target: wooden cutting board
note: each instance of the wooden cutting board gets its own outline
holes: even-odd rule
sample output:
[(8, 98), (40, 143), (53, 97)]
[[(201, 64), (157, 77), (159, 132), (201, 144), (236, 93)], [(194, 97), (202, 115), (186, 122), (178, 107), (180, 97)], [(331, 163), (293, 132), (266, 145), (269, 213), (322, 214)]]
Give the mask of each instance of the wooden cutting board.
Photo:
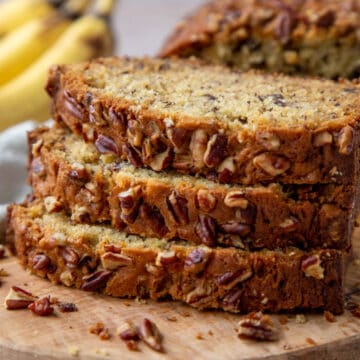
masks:
[[(7, 360), (94, 359), (213, 359), (257, 359), (356, 360), (360, 359), (360, 318), (356, 318), (347, 311), (341, 316), (336, 317), (336, 323), (329, 323), (322, 314), (306, 314), (307, 322), (302, 324), (297, 323), (294, 316), (289, 316), (287, 324), (279, 326), (281, 330), (280, 340), (276, 342), (260, 342), (238, 339), (235, 329), (241, 316), (220, 312), (200, 312), (179, 303), (167, 302), (158, 303), (150, 301), (143, 305), (133, 300), (115, 299), (51, 284), (47, 281), (31, 275), (20, 267), (13, 256), (0, 261), (0, 267), (9, 272), (11, 276), (1, 278), (3, 283), (0, 289), (0, 302), (2, 303), (11, 286), (16, 285), (42, 296), (48, 295), (55, 296), (61, 301), (75, 303), (80, 311), (72, 313), (60, 313), (47, 317), (37, 317), (27, 310), (7, 311), (1, 304), (0, 313), (0, 360)], [(140, 352), (131, 352), (115, 334), (115, 329), (127, 319), (139, 322), (143, 317), (147, 317), (156, 323), (163, 334), (166, 354), (159, 354), (140, 344)], [(355, 251), (358, 261), (353, 261), (348, 270), (346, 281), (347, 300), (360, 303), (360, 229), (356, 229), (353, 242), (359, 242)], [(102, 341), (95, 335), (89, 333), (89, 327), (99, 321), (104, 323), (113, 335), (110, 340)], [(273, 316), (275, 323), (279, 322), (280, 316)]]

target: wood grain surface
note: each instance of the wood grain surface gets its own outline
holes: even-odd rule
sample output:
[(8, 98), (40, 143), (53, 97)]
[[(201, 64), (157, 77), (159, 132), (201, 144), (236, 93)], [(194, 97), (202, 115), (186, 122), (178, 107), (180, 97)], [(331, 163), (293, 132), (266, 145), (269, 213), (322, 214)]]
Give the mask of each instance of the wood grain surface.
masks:
[[(355, 317), (347, 311), (341, 316), (336, 317), (336, 322), (330, 324), (322, 314), (306, 314), (307, 322), (302, 324), (296, 322), (294, 315), (288, 316), (288, 321), (284, 326), (279, 323), (280, 316), (274, 314), (273, 319), (279, 326), (281, 335), (278, 342), (260, 342), (238, 339), (235, 329), (241, 316), (220, 312), (201, 312), (179, 303), (147, 301), (145, 305), (132, 300), (115, 299), (51, 284), (47, 281), (31, 275), (18, 265), (16, 258), (9, 257), (0, 261), (0, 267), (9, 272), (10, 276), (1, 278), (0, 299), (2, 303), (11, 286), (16, 285), (28, 290), (39, 296), (52, 295), (65, 302), (74, 302), (78, 308), (78, 312), (70, 313), (61, 313), (56, 309), (55, 315), (47, 317), (38, 317), (27, 310), (7, 311), (1, 304), (0, 315), (0, 359), (9, 360), (22, 359), (26, 360), (81, 359), (210, 359), (255, 359), (358, 360), (360, 356), (360, 318)], [(147, 317), (156, 323), (164, 336), (165, 354), (158, 354), (140, 343), (140, 352), (130, 352), (125, 345), (115, 334), (115, 329), (126, 320), (131, 320), (138, 324), (143, 317)], [(347, 301), (360, 302), (360, 232), (358, 228), (354, 236), (356, 260), (352, 261), (347, 273), (346, 282)], [(102, 341), (95, 335), (89, 333), (89, 327), (99, 321), (104, 323), (113, 335), (110, 340)]]

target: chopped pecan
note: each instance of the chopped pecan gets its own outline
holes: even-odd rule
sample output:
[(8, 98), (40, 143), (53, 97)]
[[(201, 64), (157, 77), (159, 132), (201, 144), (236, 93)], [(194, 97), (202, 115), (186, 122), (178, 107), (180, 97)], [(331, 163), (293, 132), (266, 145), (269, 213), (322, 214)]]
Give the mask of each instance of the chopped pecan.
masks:
[(155, 265), (158, 266), (165, 266), (173, 264), (177, 262), (178, 260), (175, 251), (171, 250), (166, 250), (168, 251), (163, 251), (158, 253), (155, 261)]
[(43, 254), (38, 254), (34, 256), (32, 260), (33, 264), (33, 269), (42, 271), (43, 270), (48, 270), (51, 266), (51, 261), (49, 257), (47, 255)]
[(221, 232), (225, 233), (226, 234), (238, 235), (242, 237), (246, 236), (247, 235), (251, 232), (251, 228), (249, 225), (234, 221), (230, 221), (226, 223), (219, 226)]
[(239, 208), (236, 210), (235, 214), (235, 218), (240, 222), (244, 224), (254, 224), (256, 220), (257, 210), (255, 205), (249, 202), (247, 207), (245, 209)]
[(145, 138), (142, 145), (142, 157), (144, 160), (145, 161), (150, 161), (153, 155), (153, 151), (151, 141), (149, 138)]
[(101, 262), (103, 267), (108, 270), (114, 270), (120, 267), (127, 266), (131, 265), (133, 261), (132, 260), (131, 258), (125, 255), (119, 253), (109, 252), (105, 252), (101, 257)]
[(76, 251), (70, 247), (68, 246), (63, 249), (62, 250), (61, 254), (65, 261), (67, 267), (71, 268), (75, 268), (78, 265), (80, 258)]
[(126, 115), (125, 115), (122, 113), (117, 111), (112, 107), (111, 107), (108, 112), (108, 116), (110, 121), (119, 129), (122, 131), (126, 130), (125, 129), (126, 123)]
[(316, 21), (316, 24), (317, 26), (326, 28), (331, 27), (334, 23), (336, 19), (336, 17), (335, 12), (331, 9), (326, 9), (320, 13)]
[(287, 231), (292, 231), (296, 230), (298, 225), (299, 225), (299, 220), (292, 216), (290, 216), (290, 217), (283, 220), (279, 225), (279, 227)]
[(28, 305), (28, 309), (32, 311), (35, 314), (41, 316), (46, 316), (50, 315), (54, 312), (54, 308), (51, 306), (50, 297), (48, 296), (37, 300)]
[(211, 212), (215, 208), (217, 201), (216, 197), (207, 189), (199, 189), (197, 193), (196, 200), (196, 205), (201, 211), (208, 212), (206, 213)]
[(290, 162), (285, 158), (281, 156), (273, 155), (269, 153), (263, 153), (253, 158), (253, 164), (257, 167), (261, 169), (266, 173), (272, 176), (277, 176), (282, 174), (287, 171), (290, 167)]
[(217, 275), (216, 282), (217, 284), (226, 288), (233, 288), (235, 285), (248, 279), (252, 276), (253, 273), (251, 269), (243, 270), (245, 269), (233, 272), (227, 272), (218, 276)]
[(227, 193), (224, 199), (224, 204), (229, 207), (237, 207), (242, 209), (246, 209), (249, 205), (249, 201), (245, 198), (244, 193), (243, 191), (239, 190), (234, 190), (227, 192)]
[(340, 132), (338, 138), (339, 153), (343, 155), (350, 155), (353, 150), (354, 142), (354, 130), (351, 126), (347, 125)]
[(99, 270), (97, 271), (82, 278), (83, 282), (83, 283), (81, 287), (82, 290), (89, 291), (96, 291), (106, 286), (108, 280), (112, 274), (112, 271), (104, 270)]
[(112, 244), (105, 244), (104, 247), (104, 251), (107, 252), (118, 253), (119, 255), (122, 251), (122, 247)]
[(217, 228), (216, 230), (217, 225), (215, 220), (211, 217), (207, 215), (200, 214), (195, 229), (196, 234), (200, 237), (201, 241), (206, 245), (210, 247), (212, 247), (216, 245), (217, 233)]
[(258, 131), (260, 132), (256, 132), (256, 139), (259, 143), (263, 145), (265, 149), (270, 151), (273, 150), (277, 150), (279, 149), (281, 144), (279, 138), (276, 134), (265, 131)]
[(44, 177), (46, 173), (44, 165), (40, 157), (36, 157), (38, 158), (34, 158), (31, 163), (31, 171), (34, 175), (35, 174), (40, 177)]
[(164, 151), (155, 155), (149, 163), (149, 166), (155, 171), (160, 171), (168, 167), (171, 162), (172, 156), (171, 148), (169, 147)]
[(177, 152), (184, 148), (188, 142), (188, 131), (185, 129), (180, 128), (169, 127), (166, 131), (167, 136), (174, 147), (174, 151)]
[(83, 107), (79, 104), (73, 96), (67, 90), (63, 90), (63, 101), (65, 109), (74, 117), (82, 121), (83, 121), (85, 116)]
[(47, 212), (51, 213), (55, 212), (59, 212), (62, 208), (61, 202), (56, 199), (57, 198), (53, 196), (49, 196), (44, 198), (44, 205)]
[(162, 343), (162, 336), (160, 332), (155, 323), (146, 318), (144, 318), (141, 323), (139, 329), (139, 335), (142, 341), (147, 345), (154, 350), (159, 352), (163, 352), (164, 351)]
[(122, 147), (122, 151), (123, 153), (128, 159), (133, 166), (137, 167), (141, 167), (143, 164), (141, 159), (137, 152), (128, 144), (124, 144)]
[(204, 161), (205, 165), (211, 168), (216, 167), (220, 164), (227, 154), (227, 137), (223, 134), (214, 134), (210, 139), (207, 144), (207, 146), (206, 150), (204, 154)]
[(316, 147), (320, 147), (326, 145), (331, 144), (333, 140), (333, 137), (331, 133), (327, 131), (323, 131), (323, 132), (318, 133), (314, 136), (313, 141), (313, 145)]
[(230, 311), (234, 312), (238, 312), (240, 310), (242, 293), (242, 289), (234, 288), (233, 288), (225, 295), (221, 302), (224, 309)]
[(94, 142), (97, 137), (97, 133), (93, 127), (93, 126), (87, 123), (84, 123), (82, 126), (82, 135), (85, 142)]
[(256, 313), (251, 313), (238, 322), (238, 327), (239, 325), (238, 332), (239, 336), (242, 337), (258, 340), (272, 341), (277, 340), (279, 336), (279, 332), (277, 328), (269, 316), (259, 312)]
[(128, 190), (120, 192), (118, 195), (118, 197), (122, 211), (123, 212), (127, 214), (133, 211), (140, 199), (141, 195), (141, 185), (136, 185), (138, 186), (130, 187)]
[(168, 208), (173, 218), (176, 223), (181, 225), (185, 225), (189, 222), (187, 205), (188, 201), (183, 197), (181, 196), (174, 190), (169, 196), (166, 201), (167, 205)]
[(88, 174), (86, 169), (84, 165), (80, 163), (76, 162), (75, 162), (71, 164), (71, 169), (69, 172), (69, 176), (73, 179), (85, 181), (88, 179)]
[(235, 173), (236, 169), (235, 161), (233, 157), (226, 157), (220, 164), (217, 170), (220, 182), (224, 182), (226, 183), (230, 181), (231, 180), (231, 176)]
[(69, 287), (73, 285), (75, 281), (75, 277), (74, 276), (70, 270), (64, 270), (60, 275), (60, 280), (62, 284)]
[(186, 294), (186, 296), (185, 301), (190, 305), (201, 302), (202, 300), (207, 298), (211, 292), (211, 289), (208, 283), (204, 280), (198, 282), (193, 290)]
[(97, 322), (89, 327), (89, 332), (96, 335), (102, 340), (106, 340), (110, 339), (111, 335), (110, 335), (109, 331), (102, 322)]
[(142, 145), (143, 135), (142, 128), (139, 122), (135, 120), (129, 120), (127, 126), (127, 138), (130, 144), (134, 147), (138, 147)]
[(124, 341), (130, 351), (139, 351), (138, 347), (137, 342), (140, 339), (139, 334), (139, 330), (132, 322), (128, 321), (127, 321), (117, 328), (116, 332), (119, 337)]
[(195, 168), (199, 169), (203, 167), (204, 163), (204, 156), (207, 146), (208, 140), (208, 136), (205, 131), (206, 130), (200, 129), (196, 129), (193, 133), (191, 137), (190, 145), (189, 146), (193, 161), (193, 164)]
[(283, 44), (285, 44), (289, 41), (292, 30), (295, 23), (295, 19), (292, 13), (288, 11), (285, 10), (280, 12), (275, 20), (276, 32), (277, 37), (278, 37)]
[(12, 286), (8, 294), (5, 299), (5, 303), (6, 309), (11, 310), (24, 309), (26, 308), (32, 303), (38, 299), (38, 297), (23, 289), (16, 286)]
[(322, 266), (321, 265), (321, 261), (319, 255), (311, 255), (302, 261), (301, 268), (307, 277), (313, 277), (320, 280), (324, 278), (324, 270)]
[(95, 141), (95, 145), (98, 151), (102, 154), (109, 154), (107, 153), (118, 155), (119, 153), (119, 149), (117, 145), (113, 139), (104, 135), (99, 135)]

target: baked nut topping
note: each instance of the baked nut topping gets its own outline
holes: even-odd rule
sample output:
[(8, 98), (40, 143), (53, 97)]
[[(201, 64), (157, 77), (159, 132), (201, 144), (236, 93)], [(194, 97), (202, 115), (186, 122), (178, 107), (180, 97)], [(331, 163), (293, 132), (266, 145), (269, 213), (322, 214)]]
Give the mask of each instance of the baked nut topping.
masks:
[(176, 223), (181, 225), (185, 225), (189, 222), (187, 204), (188, 201), (184, 197), (180, 196), (174, 189), (167, 199), (167, 205), (169, 210), (172, 215), (173, 218)]
[(125, 255), (119, 253), (109, 252), (105, 252), (101, 257), (101, 263), (104, 269), (109, 270), (114, 270), (120, 267), (127, 266), (131, 265), (133, 261), (132, 260), (131, 258)]
[(155, 261), (155, 265), (159, 267), (161, 266), (165, 266), (173, 264), (177, 262), (178, 260), (175, 251), (171, 250), (167, 250), (167, 251), (160, 252), (158, 253)]
[(141, 126), (138, 121), (134, 120), (129, 120), (127, 126), (127, 137), (130, 144), (135, 147), (138, 147), (142, 145), (143, 135), (141, 128)]
[(108, 153), (117, 155), (118, 153), (119, 155), (119, 150), (117, 145), (114, 140), (108, 137), (103, 135), (99, 135), (96, 140), (95, 142), (95, 146), (100, 153), (103, 154), (108, 154)]
[(320, 147), (326, 145), (331, 144), (333, 140), (333, 137), (331, 133), (327, 131), (324, 131), (315, 135), (313, 141), (313, 145), (316, 147)]
[(347, 125), (340, 131), (338, 139), (339, 153), (343, 155), (349, 155), (352, 153), (353, 149), (354, 131), (352, 127), (348, 125)]
[(246, 209), (248, 206), (249, 202), (244, 196), (244, 192), (242, 191), (238, 191), (234, 190), (236, 191), (228, 191), (224, 199), (224, 204), (229, 207), (237, 207), (242, 209)]
[(191, 139), (189, 147), (191, 152), (194, 167), (199, 169), (203, 167), (204, 165), (204, 155), (207, 148), (208, 139), (208, 135), (206, 134), (205, 130), (201, 129), (198, 129), (193, 132)]
[(106, 286), (108, 280), (112, 274), (112, 271), (104, 270), (99, 270), (94, 273), (87, 276), (83, 277), (83, 283), (81, 287), (82, 290), (87, 291), (96, 291)]
[(127, 158), (131, 164), (135, 167), (141, 167), (143, 164), (141, 159), (137, 152), (128, 144), (124, 144), (122, 148), (122, 152)]
[(321, 268), (321, 261), (318, 255), (313, 255), (306, 258), (306, 259), (302, 261), (301, 268), (307, 277), (313, 277), (320, 280), (324, 278), (324, 270), (322, 266)]
[(139, 335), (142, 341), (152, 349), (159, 352), (163, 352), (164, 351), (162, 343), (162, 338), (163, 338), (158, 328), (155, 323), (146, 318), (144, 318), (140, 324), (139, 329)]
[(43, 254), (38, 254), (34, 256), (32, 260), (33, 264), (33, 269), (36, 270), (48, 270), (51, 266), (51, 261), (49, 257), (47, 255)]
[(215, 208), (217, 201), (216, 197), (208, 190), (206, 189), (199, 189), (196, 196), (196, 205), (200, 210), (208, 213), (212, 211)]
[(256, 139), (259, 143), (263, 145), (266, 150), (272, 151), (277, 150), (279, 149), (281, 144), (280, 141), (279, 137), (275, 134), (263, 131), (259, 132), (256, 132)]
[(65, 261), (67, 267), (72, 268), (76, 268), (79, 262), (80, 258), (76, 251), (70, 247), (68, 246), (63, 249), (62, 250), (61, 254)]
[(211, 168), (213, 167), (217, 167), (222, 161), (226, 156), (227, 152), (227, 138), (225, 135), (221, 134), (216, 134), (212, 136), (207, 144), (207, 146), (206, 150), (204, 154), (204, 161), (205, 165)]
[(74, 179), (86, 181), (88, 177), (88, 174), (86, 169), (84, 165), (78, 162), (75, 162), (71, 164), (71, 169), (69, 173), (69, 176)]
[(257, 167), (261, 169), (266, 173), (274, 177), (282, 174), (287, 171), (290, 167), (290, 162), (282, 156), (278, 156), (267, 153), (263, 153), (253, 158), (253, 164)]
[(196, 233), (202, 241), (202, 243), (210, 247), (212, 247), (216, 245), (217, 233), (217, 228), (216, 230), (217, 225), (215, 220), (211, 217), (207, 215), (200, 214), (198, 218), (198, 221), (196, 225), (195, 230)]
[(8, 294), (5, 299), (5, 305), (6, 309), (10, 310), (25, 309), (32, 303), (38, 299), (38, 297), (23, 289), (16, 286), (12, 286)]
[(35, 314), (41, 316), (46, 316), (50, 315), (54, 312), (54, 308), (51, 306), (50, 297), (44, 297), (42, 298), (37, 300), (31, 303), (28, 307), (28, 309), (32, 311)]
[(278, 340), (279, 336), (279, 331), (269, 316), (265, 315), (261, 312), (251, 313), (238, 322), (238, 333), (240, 337), (248, 338), (258, 340), (269, 341), (273, 341)]

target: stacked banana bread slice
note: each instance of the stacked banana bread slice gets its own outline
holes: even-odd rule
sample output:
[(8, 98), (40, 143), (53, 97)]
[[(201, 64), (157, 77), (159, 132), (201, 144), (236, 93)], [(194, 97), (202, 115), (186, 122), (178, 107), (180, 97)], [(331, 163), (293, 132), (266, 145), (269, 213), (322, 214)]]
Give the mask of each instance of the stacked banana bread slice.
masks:
[(40, 128), (29, 134), (29, 178), (34, 194), (23, 204), (10, 207), (8, 221), (8, 241), (12, 243), (22, 263), (35, 273), (66, 285), (123, 297), (174, 298), (198, 308), (219, 308), (233, 312), (325, 309), (337, 314), (343, 311), (344, 264), (351, 246), (351, 236), (358, 208), (359, 154), (360, 86), (350, 82), (337, 83), (327, 80), (309, 80), (257, 73), (242, 74), (222, 67), (208, 66), (194, 60), (176, 60), (108, 58), (77, 65), (54, 67), (50, 74), (47, 89), (53, 100), (52, 109), (56, 124), (52, 129)]

